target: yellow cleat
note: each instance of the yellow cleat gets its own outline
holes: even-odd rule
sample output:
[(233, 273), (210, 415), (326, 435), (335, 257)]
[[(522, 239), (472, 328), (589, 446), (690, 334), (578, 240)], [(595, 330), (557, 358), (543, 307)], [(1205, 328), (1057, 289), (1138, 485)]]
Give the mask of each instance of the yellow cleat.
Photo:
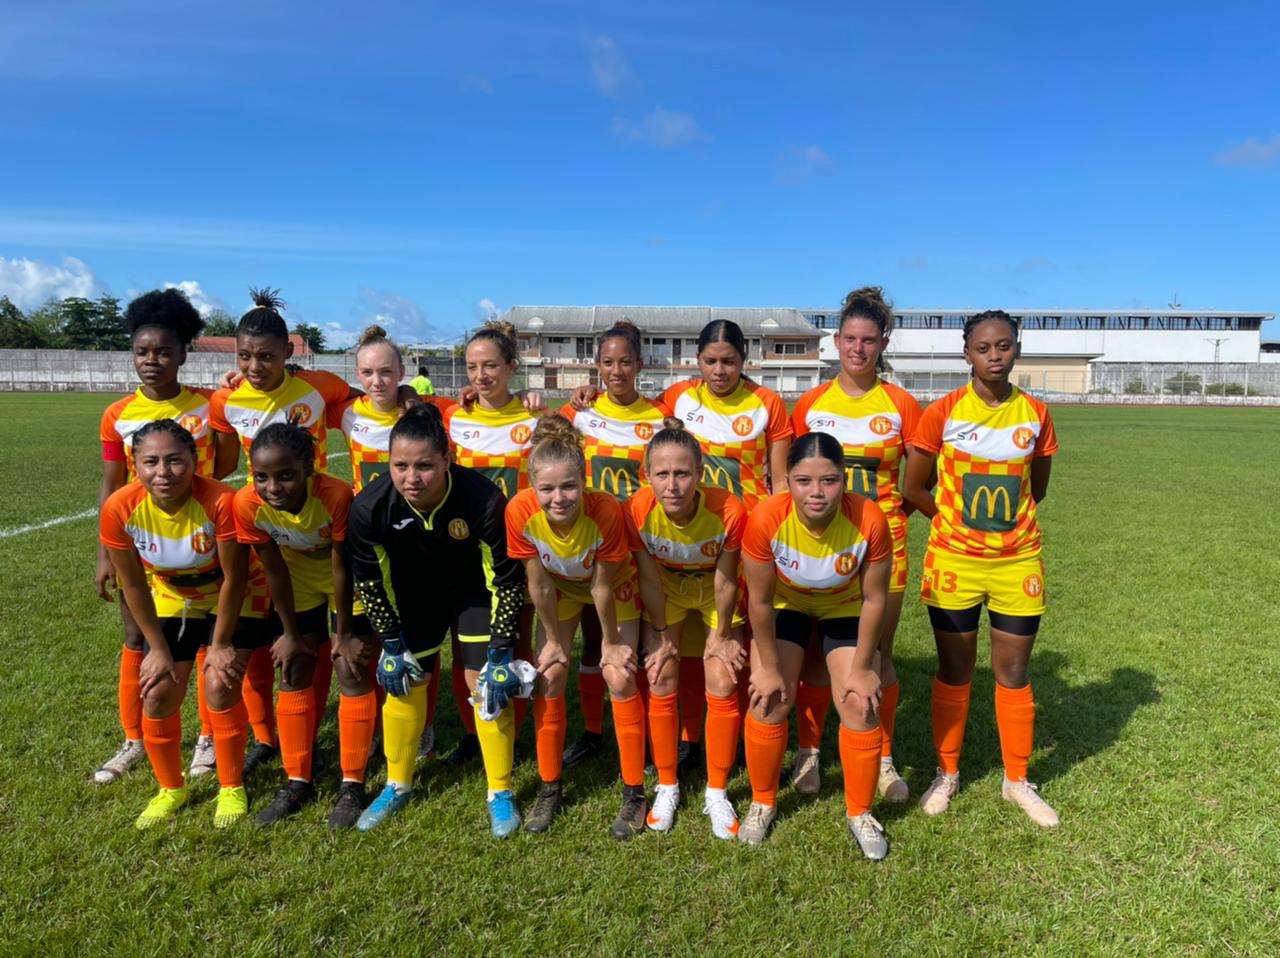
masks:
[(135, 827), (140, 830), (146, 830), (171, 821), (176, 813), (189, 799), (189, 789), (185, 786), (177, 789), (161, 789), (135, 821)]
[(236, 787), (222, 787), (217, 794), (214, 813), (214, 827), (218, 829), (228, 828), (247, 815), (248, 809), (248, 801), (246, 792), (243, 786)]

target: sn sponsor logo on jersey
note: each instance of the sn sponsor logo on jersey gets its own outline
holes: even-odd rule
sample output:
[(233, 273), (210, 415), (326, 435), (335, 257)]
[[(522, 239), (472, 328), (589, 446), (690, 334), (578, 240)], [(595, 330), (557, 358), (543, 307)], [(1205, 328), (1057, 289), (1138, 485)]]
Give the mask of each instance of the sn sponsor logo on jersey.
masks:
[(702, 413), (689, 412), (684, 417), (687, 422), (694, 423), (703, 423), (705, 417)]
[(833, 429), (837, 423), (834, 418), (826, 417), (815, 417), (808, 423), (813, 430), (822, 430)]
[(482, 435), (482, 431), (479, 429), (463, 429), (460, 433), (459, 441), (464, 442), (470, 440), (480, 439)]
[(510, 437), (513, 442), (519, 444), (523, 444), (529, 440), (532, 434), (532, 429), (526, 424), (518, 424), (511, 429), (510, 433)]
[(242, 431), (256, 428), (262, 422), (259, 417), (242, 416), (237, 422)]

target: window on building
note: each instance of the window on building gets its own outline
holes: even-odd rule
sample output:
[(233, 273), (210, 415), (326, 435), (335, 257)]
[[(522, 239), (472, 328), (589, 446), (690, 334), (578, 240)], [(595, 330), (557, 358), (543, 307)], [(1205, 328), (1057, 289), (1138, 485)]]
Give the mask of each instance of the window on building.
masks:
[(778, 386), (778, 376), (774, 375), (764, 375), (762, 378), (762, 383), (764, 387), (777, 390)]
[(547, 342), (553, 344), (567, 344), (569, 341), (569, 337), (557, 336), (547, 336)]
[(796, 389), (802, 391), (810, 389), (813, 384), (813, 377), (805, 375), (796, 376)]
[(774, 348), (773, 351), (775, 355), (797, 356), (802, 355), (807, 351), (807, 344), (803, 342), (782, 342), (780, 341), (773, 344)]

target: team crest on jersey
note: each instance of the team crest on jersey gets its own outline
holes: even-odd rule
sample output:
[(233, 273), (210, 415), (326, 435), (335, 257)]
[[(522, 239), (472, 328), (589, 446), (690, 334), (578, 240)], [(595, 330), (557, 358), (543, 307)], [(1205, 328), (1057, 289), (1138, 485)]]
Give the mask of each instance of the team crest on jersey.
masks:
[(330, 524), (327, 523), (317, 530), (317, 534), (320, 538), (328, 540), (332, 538), (332, 530)]
[(1024, 451), (1029, 449), (1034, 439), (1034, 434), (1031, 429), (1024, 427), (1019, 427), (1013, 431), (1011, 438), (1015, 446)]
[(849, 553), (843, 553), (836, 557), (834, 566), (836, 573), (843, 576), (851, 574), (855, 566), (855, 559), (853, 555)]
[(468, 538), (470, 533), (469, 527), (465, 520), (461, 518), (454, 518), (448, 525), (448, 531), (451, 537), (457, 540), (464, 540)]
[(532, 434), (532, 429), (526, 424), (521, 424), (515, 425), (510, 432), (510, 437), (513, 442), (517, 444), (523, 444), (529, 440)]
[(650, 423), (637, 423), (634, 427), (634, 433), (637, 438), (642, 441), (647, 442), (654, 436), (654, 429)]
[(198, 416), (189, 414), (181, 417), (179, 424), (186, 430), (194, 436), (199, 432), (203, 421)]
[(892, 420), (885, 416), (881, 415), (877, 415), (872, 418), (869, 423), (869, 427), (872, 432), (877, 435), (882, 436), (888, 435), (891, 431), (893, 427)]
[(584, 569), (591, 569), (594, 564), (596, 556), (596, 552), (593, 548), (591, 551), (587, 552), (582, 561), (582, 565)]
[(733, 420), (731, 426), (733, 432), (737, 435), (743, 437), (749, 436), (754, 427), (754, 423), (751, 417), (744, 415), (740, 415)]
[(287, 421), (292, 424), (302, 426), (307, 426), (312, 417), (312, 412), (309, 406), (305, 403), (300, 402), (295, 404), (289, 408), (287, 415)]
[(616, 587), (614, 593), (615, 600), (621, 602), (629, 602), (633, 596), (634, 584), (633, 579), (629, 579)]
[(1042, 595), (1044, 590), (1044, 584), (1042, 578), (1037, 574), (1031, 574), (1024, 578), (1022, 585), (1022, 589), (1027, 596), (1034, 599)]
[(192, 547), (196, 553), (203, 555), (207, 555), (213, 551), (214, 547), (214, 540), (209, 534), (203, 531), (198, 531), (192, 535)]
[(717, 557), (720, 551), (720, 547), (718, 541), (712, 540), (702, 544), (700, 548), (701, 554), (708, 558), (713, 558)]

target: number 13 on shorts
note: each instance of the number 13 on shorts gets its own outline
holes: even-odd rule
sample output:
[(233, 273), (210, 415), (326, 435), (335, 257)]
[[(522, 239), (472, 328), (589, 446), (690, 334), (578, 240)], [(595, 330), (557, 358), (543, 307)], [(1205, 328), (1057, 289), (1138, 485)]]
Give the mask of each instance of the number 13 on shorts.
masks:
[(926, 552), (921, 587), (921, 598), (926, 605), (949, 610), (966, 610), (984, 602), (991, 611), (1010, 615), (1025, 616), (1042, 615), (1046, 609), (1043, 559), (1040, 554), (1002, 558), (987, 558), (957, 554), (930, 547)]

